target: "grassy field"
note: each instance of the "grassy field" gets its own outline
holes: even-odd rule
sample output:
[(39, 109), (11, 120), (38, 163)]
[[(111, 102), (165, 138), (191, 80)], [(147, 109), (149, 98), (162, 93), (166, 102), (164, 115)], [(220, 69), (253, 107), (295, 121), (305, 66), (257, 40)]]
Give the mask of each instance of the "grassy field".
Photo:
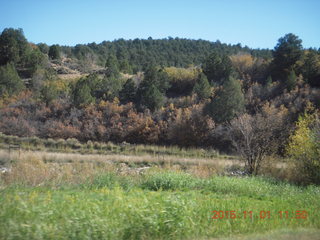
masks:
[[(193, 165), (187, 164), (191, 168), (173, 170), (173, 166), (152, 166), (143, 172), (129, 171), (123, 171), (123, 166), (101, 159), (94, 161), (58, 161), (64, 157), (56, 158), (56, 162), (44, 160), (43, 155), (32, 154), (11, 159), (10, 171), (1, 175), (0, 214), (0, 239), (214, 239), (218, 238), (237, 239), (293, 239), (298, 236), (302, 239), (318, 239), (320, 226), (320, 186), (298, 187), (282, 182), (259, 177), (230, 177), (217, 175), (214, 171), (210, 174), (190, 170)], [(217, 215), (212, 211), (223, 211), (224, 215)], [(134, 164), (130, 169), (135, 169)]]

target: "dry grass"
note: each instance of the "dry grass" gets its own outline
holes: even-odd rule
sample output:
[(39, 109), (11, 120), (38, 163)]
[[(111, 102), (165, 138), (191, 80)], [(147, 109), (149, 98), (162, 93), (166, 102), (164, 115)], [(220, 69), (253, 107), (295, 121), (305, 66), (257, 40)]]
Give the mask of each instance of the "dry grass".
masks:
[(11, 153), (10, 155), (4, 151), (0, 151), (1, 160), (7, 157), (9, 160), (6, 165), (10, 171), (1, 175), (2, 184), (8, 185), (13, 184), (21, 184), (31, 186), (38, 186), (45, 185), (56, 186), (67, 183), (72, 184), (79, 184), (94, 178), (98, 174), (110, 171), (114, 171), (115, 166), (109, 162), (97, 161), (96, 162), (90, 161), (74, 161), (70, 162), (66, 161), (61, 158), (56, 161), (52, 161), (48, 162), (48, 156), (41, 152), (21, 152), (20, 157), (18, 152)]
[[(170, 170), (184, 171), (201, 178), (207, 178), (219, 174), (224, 174), (237, 169), (243, 169), (244, 163), (239, 160), (222, 158), (195, 158), (164, 155), (145, 155), (139, 156), (135, 155), (115, 154), (91, 154), (69, 153), (64, 153), (40, 151), (11, 151), (11, 154), (6, 150), (0, 150), (0, 166), (7, 166), (11, 168), (11, 172), (6, 178), (6, 183), (26, 183), (34, 185), (51, 182), (57, 183), (64, 181), (71, 183), (77, 183), (82, 182), (94, 175), (102, 172), (109, 171), (121, 172), (123, 174), (137, 173), (139, 168), (148, 166)], [(292, 182), (295, 182), (297, 175), (295, 170), (289, 163), (281, 162), (276, 158), (270, 158), (265, 161), (261, 168), (260, 174)]]
[(62, 183), (78, 184), (89, 180), (98, 174), (105, 172), (118, 172), (123, 170), (123, 166), (126, 166), (125, 174), (137, 173), (134, 171), (130, 171), (142, 166), (149, 166), (153, 167), (174, 170), (180, 170), (185, 171), (199, 177), (209, 177), (215, 174), (223, 172), (225, 168), (234, 164), (240, 165), (240, 161), (227, 159), (184, 158), (173, 156), (160, 156), (162, 157), (147, 155), (142, 156), (114, 155), (84, 154), (74, 153), (56, 153), (40, 151), (13, 151), (9, 152), (5, 150), (0, 150), (0, 159), (3, 164), (11, 169), (9, 173), (3, 174), (2, 178), (4, 185), (13, 184), (25, 184), (33, 186), (46, 185), (58, 185)]
[(98, 154), (91, 154), (69, 153), (56, 153), (41, 151), (21, 151), (20, 156), (18, 151), (11, 152), (10, 157), (7, 150), (0, 150), (0, 159), (14, 159), (35, 157), (41, 159), (45, 162), (57, 162), (62, 163), (69, 162), (102, 162), (113, 163), (122, 162), (134, 164), (144, 164), (153, 163), (163, 165), (167, 164), (168, 165), (180, 164), (181, 165), (198, 165), (217, 166), (222, 167), (231, 166), (235, 164), (242, 165), (242, 161), (230, 159), (208, 158), (184, 158), (177, 156), (155, 156), (151, 155), (135, 156), (137, 155), (109, 154), (104, 155)]

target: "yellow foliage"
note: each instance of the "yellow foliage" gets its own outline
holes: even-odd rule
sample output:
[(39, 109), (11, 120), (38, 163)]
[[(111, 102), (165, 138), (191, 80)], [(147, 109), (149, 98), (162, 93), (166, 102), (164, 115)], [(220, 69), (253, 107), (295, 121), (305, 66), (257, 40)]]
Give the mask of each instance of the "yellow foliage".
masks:
[(99, 103), (99, 108), (105, 108), (107, 106), (107, 102), (103, 100), (102, 99)]
[(170, 81), (180, 81), (196, 79), (198, 76), (200, 70), (199, 69), (199, 68), (192, 67), (188, 68), (182, 68), (170, 67), (166, 67), (165, 70), (169, 77)]
[(252, 67), (255, 61), (255, 59), (251, 56), (253, 55), (247, 54), (238, 54), (230, 57), (231, 60), (233, 65), (238, 71), (242, 73), (245, 72)]
[(302, 174), (304, 181), (308, 183), (320, 183), (320, 142), (319, 135), (320, 129), (319, 116), (317, 112), (309, 113), (306, 111), (304, 115), (299, 117), (299, 119), (296, 124), (296, 130), (290, 137), (290, 141), (287, 148), (287, 152), (289, 156), (293, 159), (299, 173)]
[(113, 103), (118, 105), (120, 102), (119, 98), (117, 97), (116, 96), (113, 100)]
[(304, 115), (303, 117), (299, 117), (299, 119), (296, 125), (297, 128), (295, 132), (290, 138), (290, 142), (287, 150), (289, 155), (295, 159), (308, 159), (312, 158), (313, 154), (314, 154), (312, 150), (314, 147), (314, 143), (311, 137), (311, 131), (309, 127), (313, 120), (311, 116), (313, 115)]

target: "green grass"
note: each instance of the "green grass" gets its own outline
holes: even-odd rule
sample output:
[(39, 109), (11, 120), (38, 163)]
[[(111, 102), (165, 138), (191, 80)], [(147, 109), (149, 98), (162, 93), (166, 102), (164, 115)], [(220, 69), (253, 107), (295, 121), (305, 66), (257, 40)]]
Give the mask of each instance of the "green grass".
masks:
[[(199, 178), (180, 172), (165, 172), (151, 172), (142, 176), (120, 176), (113, 173), (102, 174), (86, 184), (70, 185), (52, 187), (33, 187), (17, 185), (4, 186), (0, 194), (0, 239), (149, 239), (209, 239), (219, 237), (247, 236), (249, 234), (262, 234), (283, 229), (290, 232), (298, 228), (313, 231), (320, 229), (320, 187), (312, 186), (303, 188), (279, 182), (261, 178), (241, 178), (215, 177), (208, 179)], [(237, 219), (212, 219), (214, 210), (219, 211), (236, 211)], [(295, 219), (291, 213), (298, 210), (306, 210), (309, 214), (307, 219)], [(259, 211), (270, 211), (271, 219), (259, 219)], [(289, 218), (280, 219), (278, 211), (289, 211)], [(253, 211), (253, 218), (244, 219), (243, 211)], [(271, 234), (273, 239), (277, 239), (281, 234)], [(256, 239), (262, 239), (257, 235)]]
[[(320, 230), (316, 229), (307, 229), (300, 228), (296, 229), (282, 229), (268, 232), (261, 234), (254, 234), (246, 235), (229, 238), (218, 238), (221, 240), (268, 240), (272, 239), (281, 240), (320, 240)], [(215, 238), (211, 240), (217, 240), (217, 238)]]

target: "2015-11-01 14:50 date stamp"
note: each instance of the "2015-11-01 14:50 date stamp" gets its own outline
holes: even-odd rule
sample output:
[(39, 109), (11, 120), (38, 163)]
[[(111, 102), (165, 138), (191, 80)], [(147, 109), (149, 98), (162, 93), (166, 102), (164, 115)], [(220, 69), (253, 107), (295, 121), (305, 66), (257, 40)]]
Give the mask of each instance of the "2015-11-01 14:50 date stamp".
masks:
[(306, 220), (308, 217), (308, 212), (304, 210), (288, 211), (282, 211), (274, 212), (262, 210), (263, 211), (255, 211), (257, 212), (251, 211), (238, 211), (233, 210), (229, 211), (212, 211), (213, 214), (212, 219), (240, 219), (238, 218), (247, 219), (251, 219), (255, 218), (260, 219), (269, 219), (277, 217), (277, 218), (282, 219), (302, 219)]

